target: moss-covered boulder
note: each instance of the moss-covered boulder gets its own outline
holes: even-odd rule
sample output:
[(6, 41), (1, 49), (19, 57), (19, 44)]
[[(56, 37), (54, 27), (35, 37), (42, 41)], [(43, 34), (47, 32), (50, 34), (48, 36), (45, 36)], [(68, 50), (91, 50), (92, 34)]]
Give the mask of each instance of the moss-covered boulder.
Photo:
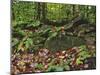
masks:
[(71, 36), (67, 36), (65, 35), (61, 37), (57, 36), (52, 38), (48, 40), (46, 40), (44, 47), (51, 50), (55, 51), (56, 50), (63, 50), (74, 47), (75, 46), (79, 46), (85, 44), (85, 43), (84, 39), (77, 37)]

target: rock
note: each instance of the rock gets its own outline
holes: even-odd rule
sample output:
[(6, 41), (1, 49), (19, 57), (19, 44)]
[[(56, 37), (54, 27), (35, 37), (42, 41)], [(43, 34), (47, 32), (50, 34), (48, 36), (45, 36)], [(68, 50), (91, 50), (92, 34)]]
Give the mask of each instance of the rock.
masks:
[(63, 37), (58, 37), (60, 36), (54, 37), (50, 39), (45, 42), (44, 48), (48, 48), (47, 49), (55, 51), (56, 50), (65, 50), (69, 48), (71, 48), (75, 46), (78, 46), (86, 44), (85, 43), (84, 39), (77, 37), (72, 36), (68, 36), (64, 35)]

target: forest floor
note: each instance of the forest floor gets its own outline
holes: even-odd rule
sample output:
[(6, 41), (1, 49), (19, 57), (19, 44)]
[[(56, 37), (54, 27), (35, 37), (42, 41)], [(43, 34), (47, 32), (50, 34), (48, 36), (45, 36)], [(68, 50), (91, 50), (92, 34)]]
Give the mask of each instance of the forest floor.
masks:
[(96, 63), (95, 60), (96, 60), (94, 56), (93, 58), (93, 55), (94, 51), (93, 50), (91, 51), (92, 50), (88, 51), (90, 50), (85, 51), (83, 50), (79, 47), (75, 47), (65, 50), (58, 50), (60, 51), (53, 52), (47, 49), (43, 48), (44, 49), (39, 49), (38, 51), (34, 52), (28, 52), (24, 51), (23, 53), (23, 51), (13, 54), (12, 53), (11, 60), (11, 71), (12, 75), (20, 74), (33, 73), (37, 73), (52, 72), (68, 71), (78, 70), (82, 70), (95, 69), (96, 64), (94, 63)]

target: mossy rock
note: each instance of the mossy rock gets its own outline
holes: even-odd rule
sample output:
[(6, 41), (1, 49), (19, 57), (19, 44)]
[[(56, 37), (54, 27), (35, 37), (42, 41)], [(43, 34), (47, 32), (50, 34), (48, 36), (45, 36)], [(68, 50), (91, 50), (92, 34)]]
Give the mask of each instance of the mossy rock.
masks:
[(59, 37), (59, 36), (51, 38), (52, 39), (46, 40), (46, 41), (44, 45), (44, 47), (50, 50), (56, 51), (57, 50), (65, 50), (69, 48), (71, 48), (75, 46), (78, 46), (86, 44), (85, 43), (84, 39), (77, 37), (72, 36), (68, 36), (64, 35), (65, 36)]

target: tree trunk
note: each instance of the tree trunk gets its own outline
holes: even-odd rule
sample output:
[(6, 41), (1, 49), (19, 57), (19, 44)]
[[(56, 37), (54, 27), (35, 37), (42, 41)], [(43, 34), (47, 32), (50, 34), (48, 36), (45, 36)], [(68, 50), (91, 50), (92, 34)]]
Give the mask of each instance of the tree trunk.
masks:
[(41, 5), (42, 10), (41, 8), (41, 17), (42, 15), (41, 19), (44, 20), (46, 19), (46, 5), (47, 4), (43, 3)]
[(37, 19), (40, 20), (41, 16), (41, 3), (37, 3)]

